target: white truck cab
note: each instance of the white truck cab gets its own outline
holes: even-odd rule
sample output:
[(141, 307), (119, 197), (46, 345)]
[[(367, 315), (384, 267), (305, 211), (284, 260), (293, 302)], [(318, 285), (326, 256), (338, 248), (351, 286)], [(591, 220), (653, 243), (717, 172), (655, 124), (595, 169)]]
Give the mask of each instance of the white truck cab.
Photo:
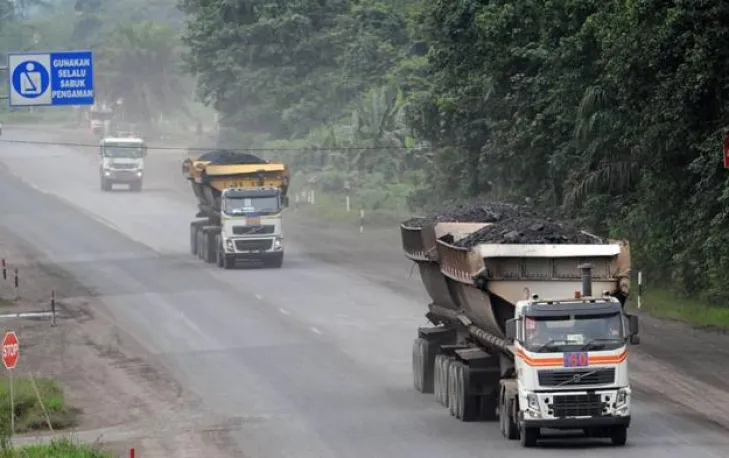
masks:
[(279, 188), (261, 188), (227, 188), (221, 194), (221, 222), (219, 240), (217, 244), (219, 252), (219, 266), (227, 268), (233, 265), (237, 259), (257, 259), (276, 268), (282, 267), (284, 255), (282, 213), (287, 204), (287, 198), (283, 196)]
[(99, 165), (100, 187), (102, 191), (110, 191), (114, 183), (128, 184), (130, 190), (137, 192), (141, 191), (144, 175), (144, 159), (147, 154), (147, 146), (142, 139), (134, 137), (105, 137), (100, 141), (99, 150)]
[(513, 342), (518, 411), (518, 427), (527, 442), (532, 442), (538, 437), (540, 428), (559, 429), (581, 429), (591, 437), (610, 437), (614, 444), (623, 446), (631, 419), (631, 392), (628, 373), (628, 343), (639, 344), (637, 317), (625, 314), (619, 300), (606, 294), (602, 297), (581, 297), (577, 293), (575, 299), (544, 300), (537, 296), (515, 303), (515, 318), (507, 321), (507, 335)]

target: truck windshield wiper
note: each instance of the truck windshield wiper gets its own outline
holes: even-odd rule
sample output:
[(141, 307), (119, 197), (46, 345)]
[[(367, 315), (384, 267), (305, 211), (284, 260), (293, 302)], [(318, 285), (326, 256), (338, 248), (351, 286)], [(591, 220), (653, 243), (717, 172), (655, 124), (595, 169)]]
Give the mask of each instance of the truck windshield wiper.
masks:
[(604, 347), (607, 343), (619, 341), (624, 341), (620, 338), (592, 338), (582, 346), (581, 350), (586, 350), (592, 348), (600, 347)]
[(552, 349), (556, 350), (560, 349), (554, 344), (557, 342), (557, 339), (549, 339), (548, 341), (539, 347), (535, 352), (540, 353), (544, 350), (548, 348), (552, 348)]

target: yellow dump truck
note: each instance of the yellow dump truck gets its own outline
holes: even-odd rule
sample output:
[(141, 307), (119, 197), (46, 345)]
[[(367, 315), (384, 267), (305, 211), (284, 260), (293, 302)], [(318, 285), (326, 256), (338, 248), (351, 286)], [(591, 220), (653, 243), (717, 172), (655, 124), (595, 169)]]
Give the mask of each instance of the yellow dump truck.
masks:
[(221, 268), (229, 269), (241, 260), (256, 260), (273, 267), (280, 268), (283, 263), (284, 254), (282, 216), (283, 210), (288, 204), (289, 170), (285, 163), (267, 161), (253, 155), (223, 150), (215, 150), (183, 161), (182, 168), (183, 176), (190, 182), (198, 203), (198, 219), (190, 223), (190, 249), (192, 254), (209, 263), (215, 262)]

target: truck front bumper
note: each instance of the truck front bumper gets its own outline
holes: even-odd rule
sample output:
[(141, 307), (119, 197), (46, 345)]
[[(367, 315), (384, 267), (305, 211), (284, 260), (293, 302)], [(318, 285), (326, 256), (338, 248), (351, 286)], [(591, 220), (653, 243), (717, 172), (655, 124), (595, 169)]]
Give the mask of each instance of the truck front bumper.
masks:
[(524, 427), (529, 428), (571, 429), (576, 429), (618, 426), (629, 426), (631, 421), (631, 416), (603, 416), (601, 417), (571, 418), (543, 419), (527, 419), (523, 420)]
[(102, 172), (102, 176), (104, 179), (116, 182), (137, 182), (143, 180), (143, 171), (139, 170), (112, 170), (106, 170)]
[(281, 237), (268, 237), (266, 238), (234, 238), (226, 239), (225, 244), (225, 252), (229, 255), (234, 255), (238, 258), (242, 258), (265, 259), (278, 257), (282, 255), (283, 251), (283, 241)]

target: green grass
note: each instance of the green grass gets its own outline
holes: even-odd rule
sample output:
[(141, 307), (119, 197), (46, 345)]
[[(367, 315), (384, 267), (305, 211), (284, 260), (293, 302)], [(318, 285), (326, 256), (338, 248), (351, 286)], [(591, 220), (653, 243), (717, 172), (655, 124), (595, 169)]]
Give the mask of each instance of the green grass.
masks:
[[(296, 203), (295, 198), (297, 193), (292, 190), (289, 195), (291, 207), (296, 206), (296, 210), (323, 222), (344, 225), (360, 225), (360, 210), (363, 206), (355, 196), (350, 199), (350, 211), (346, 212), (346, 195), (338, 195), (317, 191), (315, 195), (315, 204), (310, 204), (302, 202)], [(375, 209), (369, 208), (365, 205), (364, 224), (368, 226), (390, 226), (395, 225), (410, 217), (411, 213), (406, 210), (394, 208), (383, 207)]]
[[(15, 376), (13, 383), (14, 393), (15, 427), (16, 433), (35, 431), (48, 430), (48, 425), (41, 404), (30, 380), (27, 376)], [(44, 378), (36, 378), (35, 382), (42, 399), (54, 430), (62, 430), (76, 425), (79, 411), (73, 407), (67, 406), (62, 389), (55, 381)], [(9, 380), (5, 375), (0, 380), (0, 431), (10, 431), (10, 413)]]
[[(681, 321), (695, 326), (729, 330), (729, 307), (711, 305), (699, 300), (681, 297), (665, 289), (653, 289), (643, 293), (641, 311), (645, 312), (654, 317), (671, 319)], [(637, 310), (637, 289), (635, 287), (630, 306), (631, 309)]]
[(114, 455), (83, 444), (78, 444), (68, 439), (56, 440), (49, 444), (41, 445), (31, 445), (0, 451), (0, 458), (114, 458)]

